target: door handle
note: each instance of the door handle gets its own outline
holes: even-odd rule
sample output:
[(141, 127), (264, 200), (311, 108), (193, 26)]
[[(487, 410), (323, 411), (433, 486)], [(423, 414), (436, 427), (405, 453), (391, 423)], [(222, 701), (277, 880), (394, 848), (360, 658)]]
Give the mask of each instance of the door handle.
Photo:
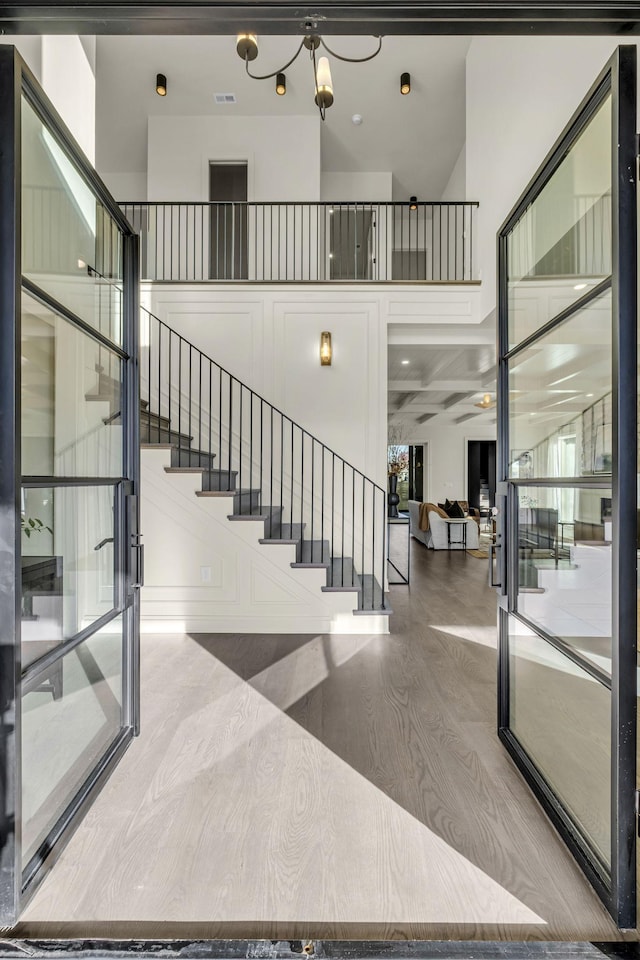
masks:
[(132, 551), (135, 551), (134, 556), (135, 558), (133, 568), (131, 587), (134, 589), (138, 589), (144, 586), (144, 545), (139, 542), (139, 535), (136, 535), (137, 542), (131, 544)]
[(494, 562), (497, 559), (496, 554), (497, 549), (501, 548), (501, 544), (491, 543), (489, 546), (489, 583), (491, 587), (499, 588), (503, 587), (501, 581), (494, 581)]

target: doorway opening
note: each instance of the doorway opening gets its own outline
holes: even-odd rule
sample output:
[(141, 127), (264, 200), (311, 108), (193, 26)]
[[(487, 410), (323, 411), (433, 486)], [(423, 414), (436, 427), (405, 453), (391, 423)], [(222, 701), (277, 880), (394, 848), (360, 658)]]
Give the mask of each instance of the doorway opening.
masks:
[(248, 163), (243, 161), (233, 162), (210, 161), (209, 166), (210, 237), (210, 262), (209, 279), (214, 280), (241, 280), (248, 278), (248, 219), (247, 210), (248, 188)]
[[(461, 549), (458, 556), (447, 550), (439, 554), (421, 554), (425, 564), (438, 571), (440, 592), (397, 596), (398, 618), (405, 628), (402, 641), (372, 636), (338, 643), (334, 636), (292, 637), (269, 635), (238, 645), (238, 636), (219, 635), (155, 637), (145, 664), (149, 707), (155, 705), (153, 736), (162, 728), (161, 701), (167, 693), (167, 663), (176, 677), (186, 657), (192, 671), (183, 688), (182, 712), (175, 718), (177, 727), (163, 743), (145, 767), (149, 792), (128, 806), (134, 764), (117, 771), (95, 812), (93, 827), (112, 826), (118, 861), (131, 864), (127, 882), (135, 875), (134, 859), (156, 870), (149, 894), (152, 909), (162, 915), (169, 871), (167, 852), (189, 872), (196, 861), (201, 871), (194, 886), (206, 890), (206, 897), (193, 893), (191, 930), (209, 910), (225, 910), (225, 917), (206, 918), (208, 935), (239, 922), (244, 934), (271, 929), (279, 937), (287, 927), (302, 936), (310, 929), (305, 909), (322, 901), (323, 890), (311, 884), (318, 860), (325, 866), (321, 876), (331, 875), (334, 854), (345, 871), (329, 898), (335, 917), (325, 913), (315, 924), (312, 935), (358, 933), (369, 936), (395, 930), (396, 919), (386, 908), (391, 901), (419, 910), (422, 889), (433, 891), (435, 882), (406, 852), (420, 850), (426, 863), (447, 862), (455, 879), (464, 872), (463, 895), (452, 904), (446, 900), (455, 883), (440, 887), (436, 921), (425, 913), (402, 929), (401, 936), (466, 934), (470, 926), (500, 938), (511, 923), (525, 938), (529, 933), (574, 936), (583, 929), (607, 939), (616, 935), (600, 904), (583, 897), (585, 886), (544, 819), (534, 821), (536, 806), (529, 795), (521, 807), (503, 815), (511, 817), (497, 853), (482, 845), (491, 832), (495, 815), (493, 786), (508, 779), (506, 755), (493, 753), (487, 733), (494, 692), (491, 666), (495, 657), (490, 636), (492, 607), (487, 604), (486, 568), (478, 567), (470, 590), (452, 564), (470, 562)], [(209, 203), (226, 207), (210, 230), (209, 280), (248, 280), (247, 164), (210, 164)], [(528, 850), (548, 850), (561, 878), (553, 891), (557, 900), (572, 883), (575, 910), (564, 929), (557, 913), (547, 922), (545, 890), (519, 887), (529, 865), (522, 851), (528, 842)], [(337, 218), (333, 235), (341, 277), (330, 271), (330, 280), (370, 280), (371, 237), (375, 223), (347, 216), (343, 225), (344, 249), (349, 248), (349, 264), (343, 256)], [(440, 391), (414, 378), (410, 391), (416, 395), (401, 404), (425, 403), (419, 423), (426, 423), (437, 405), (445, 411), (458, 403), (479, 407), (470, 391), (457, 387), (458, 377), (442, 377)], [(495, 442), (493, 449), (468, 445), (467, 497), (492, 507), (495, 503)], [(351, 900), (347, 866), (351, 857), (339, 858), (344, 849), (354, 853), (351, 863), (359, 863), (358, 877), (366, 876), (369, 861), (385, 864), (370, 889), (373, 900)], [(407, 498), (425, 498), (424, 456), (426, 445), (406, 444)], [(542, 505), (530, 523), (510, 503), (510, 521), (528, 536), (536, 525), (548, 537), (549, 514), (544, 481), (535, 493)], [(260, 854), (264, 887), (253, 904), (268, 890), (253, 915), (247, 916), (248, 893), (237, 880), (251, 882), (243, 866), (252, 860), (252, 876)], [(71, 881), (75, 855), (91, 856), (108, 845), (79, 831), (69, 849), (65, 876)], [(578, 503), (591, 515), (596, 501), (561, 483), (560, 515), (577, 515)], [(553, 449), (561, 470), (571, 476), (578, 464), (575, 439), (564, 433)], [(37, 926), (60, 920), (53, 914), (46, 915), (48, 893), (57, 881), (52, 873), (39, 901), (37, 893), (26, 919)], [(447, 777), (439, 781), (438, 761), (445, 709), (461, 750), (446, 747)], [(602, 475), (581, 486), (609, 492), (603, 476), (611, 466), (612, 450), (601, 437), (594, 457)], [(187, 824), (203, 823), (196, 817), (205, 809), (206, 828), (180, 848), (185, 833), (171, 817), (177, 808), (188, 810)], [(620, 523), (615, 490), (598, 499), (603, 538), (608, 525)], [(401, 863), (398, 875), (409, 882), (384, 900), (377, 900), (391, 861)], [(454, 661), (468, 668), (468, 680), (474, 682), (474, 696), (466, 703), (448, 669)], [(233, 710), (252, 719), (223, 745), (216, 734)], [(452, 809), (461, 824), (470, 806), (477, 811), (484, 829), (473, 834), (458, 831), (458, 822), (447, 819)], [(293, 922), (287, 912), (294, 870), (286, 870), (287, 859), (301, 865), (295, 886), (299, 893)], [(462, 464), (463, 448), (453, 427), (444, 440)], [(198, 842), (214, 833), (219, 847), (198, 857)], [(350, 717), (352, 684), (363, 690), (357, 717)], [(77, 883), (79, 910), (92, 911), (83, 882)], [(424, 281), (422, 268), (400, 264), (410, 281)], [(333, 373), (340, 374), (339, 360), (348, 352), (337, 336)], [(159, 822), (169, 823), (170, 841), (158, 848)], [(200, 722), (203, 739), (195, 746), (187, 722)], [(222, 887), (210, 865), (230, 864)], [(470, 767), (477, 771), (479, 784), (465, 797)], [(276, 770), (285, 786), (275, 798), (270, 792)], [(122, 919), (113, 915), (106, 921), (92, 919), (94, 932)], [(134, 834), (140, 846), (128, 862), (127, 843)], [(373, 909), (385, 918), (376, 928), (367, 921)], [(395, 837), (398, 826), (405, 830), (396, 848), (384, 838)], [(415, 771), (429, 768), (426, 790)], [(125, 913), (129, 905), (121, 890), (117, 909)], [(545, 659), (537, 648), (528, 659), (538, 665)], [(485, 604), (482, 620), (473, 620), (476, 604)], [(183, 761), (192, 764), (177, 781), (174, 776)], [(306, 754), (313, 759), (300, 777), (301, 758)], [(537, 877), (544, 875), (543, 854), (536, 860)], [(167, 470), (198, 471), (190, 462)], [(454, 427), (464, 422), (475, 411), (463, 410)], [(305, 295), (300, 295), (295, 308), (305, 315)], [(520, 780), (508, 780), (514, 798), (518, 793)], [(208, 895), (214, 887), (220, 899), (214, 908)], [(508, 676), (503, 675), (501, 697), (508, 695)], [(382, 736), (372, 750), (369, 738), (374, 731)], [(315, 836), (308, 828), (315, 820), (323, 826)], [(229, 797), (235, 798), (220, 817), (220, 805)], [(517, 555), (520, 542), (512, 540), (510, 559)], [(358, 238), (365, 238), (365, 246), (352, 256)], [(554, 255), (548, 262), (556, 266), (568, 261)], [(211, 577), (211, 567), (201, 566), (201, 578)], [(411, 302), (400, 315), (411, 320)], [(420, 684), (415, 684), (415, 663), (420, 667)], [(396, 280), (398, 271), (392, 262), (389, 277)], [(101, 880), (98, 868), (93, 878), (97, 888)], [(163, 427), (171, 441), (171, 421)], [(376, 859), (368, 843), (384, 855)], [(486, 913), (486, 901), (499, 904)], [(340, 783), (353, 789), (339, 793)], [(514, 446), (521, 463), (525, 454)], [(526, 477), (539, 482), (539, 472)], [(321, 819), (328, 809), (331, 823)], [(514, 877), (511, 872), (513, 862), (519, 865)], [(245, 827), (260, 824), (252, 834)], [(511, 463), (510, 448), (503, 463)], [(455, 482), (465, 482), (461, 470)], [(421, 894), (411, 900), (411, 888)], [(421, 633), (428, 630), (428, 645)], [(527, 455), (535, 445), (527, 442)], [(539, 281), (535, 270), (529, 279)], [(442, 781), (447, 789), (438, 795)]]
[(496, 440), (467, 440), (467, 497), (469, 505), (477, 508), (480, 516), (486, 522), (495, 506), (496, 482)]

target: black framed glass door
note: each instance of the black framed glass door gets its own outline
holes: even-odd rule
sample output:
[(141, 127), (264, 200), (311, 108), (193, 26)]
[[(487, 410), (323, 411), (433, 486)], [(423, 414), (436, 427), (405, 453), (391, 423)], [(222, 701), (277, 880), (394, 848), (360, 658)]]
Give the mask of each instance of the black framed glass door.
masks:
[(0, 48), (0, 360), (0, 644), (2, 675), (1, 783), (3, 795), (0, 865), (0, 923), (10, 925), (58, 855), (71, 831), (138, 730), (138, 635), (141, 552), (138, 524), (139, 433), (137, 297), (137, 237), (13, 47)]
[(637, 296), (636, 185), (636, 47), (619, 47), (499, 231), (498, 386), (499, 626), (499, 736), (620, 927), (635, 927), (636, 609)]

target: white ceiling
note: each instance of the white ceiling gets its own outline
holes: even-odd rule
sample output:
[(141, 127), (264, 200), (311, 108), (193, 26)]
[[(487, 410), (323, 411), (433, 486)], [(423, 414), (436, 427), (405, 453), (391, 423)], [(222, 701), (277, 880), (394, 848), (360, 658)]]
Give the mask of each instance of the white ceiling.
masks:
[[(460, 422), (464, 419), (478, 418), (480, 422), (491, 423), (495, 418), (495, 407), (485, 411), (475, 406), (487, 392), (495, 399), (495, 342), (491, 342), (492, 335), (491, 322), (479, 326), (486, 335), (486, 342), (465, 346), (463, 338), (469, 333), (456, 324), (448, 328), (450, 343), (390, 343), (388, 350), (388, 404), (389, 418), (394, 424), (402, 425), (407, 436), (415, 435), (417, 425), (437, 417)], [(420, 332), (414, 330), (413, 336)]]
[[(364, 64), (348, 64), (330, 57), (335, 100), (321, 129), (322, 170), (338, 172), (393, 172), (395, 200), (415, 194), (423, 199), (440, 199), (465, 139), (465, 59), (470, 37), (386, 37), (378, 58)], [(235, 37), (205, 37), (102, 36), (97, 38), (97, 168), (104, 173), (144, 173), (147, 162), (147, 118), (151, 115), (313, 115), (317, 110), (313, 101), (313, 79), (306, 49), (287, 71), (287, 96), (275, 96), (275, 80), (257, 81), (249, 79), (235, 50)], [(259, 37), (260, 53), (252, 65), (253, 73), (269, 73), (283, 65), (297, 48), (298, 37)], [(363, 57), (376, 48), (376, 40), (365, 37), (330, 37), (328, 43), (337, 53)], [(155, 94), (155, 76), (160, 71), (167, 76), (168, 96), (162, 99)], [(412, 94), (401, 97), (398, 84), (402, 71), (411, 72)], [(215, 92), (235, 93), (236, 105), (215, 105)], [(354, 126), (350, 118), (358, 112), (363, 118), (362, 126)]]

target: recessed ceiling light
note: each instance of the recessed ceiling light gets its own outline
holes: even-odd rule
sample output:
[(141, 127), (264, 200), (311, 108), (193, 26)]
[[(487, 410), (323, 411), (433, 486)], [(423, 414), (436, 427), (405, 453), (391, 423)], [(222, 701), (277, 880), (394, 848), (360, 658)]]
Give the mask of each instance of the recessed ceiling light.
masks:
[(404, 359), (401, 361), (402, 365), (407, 365), (411, 362), (407, 359)]
[(574, 286), (574, 290), (579, 291), (584, 289), (587, 287), (587, 283), (579, 283)]
[(593, 393), (589, 393), (585, 395), (587, 398), (591, 398), (595, 395)]

